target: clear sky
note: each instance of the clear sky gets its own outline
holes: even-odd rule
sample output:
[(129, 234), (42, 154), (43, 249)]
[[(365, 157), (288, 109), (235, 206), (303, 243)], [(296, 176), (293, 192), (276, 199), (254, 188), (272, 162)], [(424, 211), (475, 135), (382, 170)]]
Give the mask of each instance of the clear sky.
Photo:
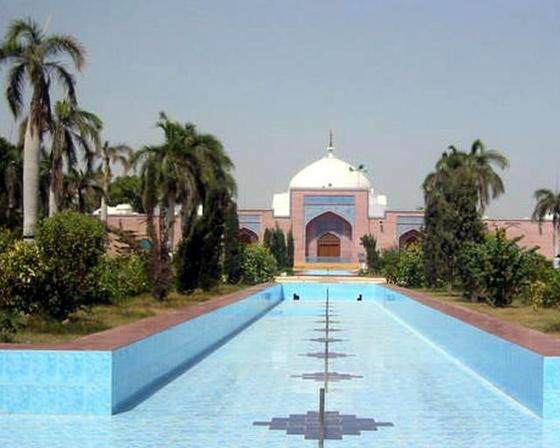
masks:
[[(499, 149), (509, 157), (512, 166), (504, 175), (507, 192), (488, 212), (495, 217), (527, 217), (533, 205), (532, 194), (537, 187), (554, 188), (560, 169), (560, 1), (536, 0), (464, 1), (340, 0), (225, 1), (151, 0), (83, 1), (65, 0), (0, 0), (0, 33), (15, 18), (30, 16), (53, 31), (75, 34), (88, 49), (89, 64), (77, 87), (81, 106), (100, 115), (106, 123), (105, 138), (138, 146), (159, 141), (154, 124), (161, 109), (177, 120), (195, 122), (201, 131), (217, 134), (235, 160), (240, 206), (270, 207), (273, 192), (285, 191), (290, 178), (300, 169), (324, 154), (329, 129), (333, 128), (338, 156), (352, 163), (365, 163), (377, 191), (388, 195), (390, 208), (410, 208), (422, 205), (420, 185), (441, 152), (450, 144), (467, 148), (475, 138), (481, 138), (489, 147)], [(4, 99), (0, 99), (0, 134), (14, 137), (13, 122)], [(0, 74), (4, 88), (5, 69)]]

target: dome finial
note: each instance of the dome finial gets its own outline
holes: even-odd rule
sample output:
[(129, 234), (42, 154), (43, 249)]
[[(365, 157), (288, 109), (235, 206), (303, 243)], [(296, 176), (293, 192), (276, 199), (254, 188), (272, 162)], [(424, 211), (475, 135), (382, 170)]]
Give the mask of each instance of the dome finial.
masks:
[(334, 148), (333, 141), (333, 135), (332, 128), (329, 132), (329, 143), (327, 149), (327, 153), (328, 157), (333, 157)]

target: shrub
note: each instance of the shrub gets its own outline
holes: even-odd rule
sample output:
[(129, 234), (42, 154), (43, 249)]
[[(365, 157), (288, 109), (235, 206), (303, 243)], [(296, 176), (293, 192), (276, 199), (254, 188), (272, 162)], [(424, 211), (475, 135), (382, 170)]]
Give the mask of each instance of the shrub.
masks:
[(15, 312), (31, 313), (40, 309), (47, 293), (47, 265), (38, 247), (19, 240), (8, 250), (0, 254), (0, 307)]
[(485, 279), (484, 265), (483, 260), (486, 254), (484, 245), (471, 242), (465, 242), (462, 246), (458, 255), (458, 279), (465, 296), (474, 302), (478, 300), (478, 298), (482, 291)]
[(478, 253), (478, 272), (480, 272), (480, 282), (482, 293), (487, 302), (493, 306), (500, 307), (506, 306), (511, 304), (515, 295), (521, 292), (523, 287), (527, 282), (527, 253), (520, 248), (517, 243), (521, 238), (511, 240), (507, 239), (505, 232), (503, 229), (485, 236), (485, 240)]
[(146, 260), (137, 255), (122, 256), (116, 257), (105, 255), (101, 260), (94, 273), (98, 281), (97, 300), (102, 300), (112, 302), (118, 302), (128, 297), (140, 294), (150, 290), (149, 271), (149, 267)]
[(16, 233), (11, 230), (6, 228), (0, 228), (0, 254), (1, 254), (10, 248), (15, 243), (17, 239), (15, 234)]
[(256, 284), (272, 280), (277, 270), (277, 264), (275, 259), (269, 250), (265, 247), (258, 244), (252, 244), (245, 247), (242, 265), (242, 277), (244, 282), (250, 284)]
[(400, 251), (397, 249), (388, 249), (383, 251), (381, 255), (380, 266), (381, 264), (381, 271), (383, 275), (388, 283), (397, 283), (399, 261), (400, 257)]
[(542, 307), (549, 307), (557, 305), (560, 301), (560, 272), (555, 269), (550, 261), (543, 256), (532, 250), (525, 255), (525, 269), (527, 279), (522, 291), (522, 299), (524, 303), (529, 304), (536, 310)]
[(404, 249), (400, 251), (400, 255), (397, 267), (396, 280), (397, 284), (410, 287), (420, 287), (426, 284), (424, 259), (422, 247), (418, 244), (411, 244)]
[(66, 317), (81, 306), (95, 303), (98, 299), (98, 282), (95, 273), (102, 256), (105, 252), (106, 232), (102, 223), (93, 217), (75, 212), (67, 211), (55, 215), (42, 221), (38, 227), (37, 238), (37, 244), (48, 264), (48, 276), (49, 290), (44, 304), (47, 312), (54, 317), (61, 319)]
[(0, 314), (0, 343), (10, 343), (15, 342), (15, 338), (18, 331), (19, 325), (17, 319), (12, 316), (8, 314), (4, 315)]

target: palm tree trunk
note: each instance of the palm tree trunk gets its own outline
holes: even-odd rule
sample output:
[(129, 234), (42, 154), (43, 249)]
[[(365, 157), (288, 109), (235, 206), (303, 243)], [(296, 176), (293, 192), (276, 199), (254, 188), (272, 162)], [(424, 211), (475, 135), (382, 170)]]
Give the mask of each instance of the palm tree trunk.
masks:
[(108, 217), (108, 206), (107, 202), (108, 196), (109, 180), (108, 163), (105, 159), (103, 170), (103, 195), (101, 199), (101, 218), (102, 222), (107, 223)]
[(56, 194), (55, 194), (53, 182), (51, 181), (49, 188), (49, 199), (48, 197), (49, 204), (48, 202), (49, 210), (49, 218), (58, 212), (58, 206), (56, 198)]
[(164, 240), (164, 244), (168, 254), (173, 251), (174, 237), (175, 213), (176, 201), (175, 196), (172, 192), (171, 194), (169, 194), (167, 203), (168, 209), (165, 218), (165, 233), (166, 239)]
[(23, 210), (24, 214), (23, 219), (23, 236), (25, 241), (33, 242), (35, 237), (38, 214), (39, 186), (39, 175), (40, 153), (41, 131), (33, 124), (37, 121), (31, 115), (27, 122), (24, 142), (23, 169)]
[(552, 223), (553, 227), (553, 264), (556, 269), (557, 265), (558, 247), (557, 243), (558, 241), (558, 235), (559, 219), (553, 219)]

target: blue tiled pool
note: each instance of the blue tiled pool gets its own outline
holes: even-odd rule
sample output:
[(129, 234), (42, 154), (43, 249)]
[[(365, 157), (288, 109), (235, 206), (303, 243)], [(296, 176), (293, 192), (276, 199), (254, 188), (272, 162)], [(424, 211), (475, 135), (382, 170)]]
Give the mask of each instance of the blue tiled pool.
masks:
[[(317, 440), (306, 440), (300, 435), (287, 435), (285, 431), (252, 424), (318, 410), (318, 391), (323, 383), (300, 376), (322, 372), (325, 364), (321, 357), (305, 355), (321, 352), (323, 347), (325, 306), (323, 288), (313, 285), (291, 285), (285, 294), (301, 290), (301, 301), (285, 300), (249, 327), (131, 410), (109, 417), (0, 415), (0, 441), (2, 447), (108, 447), (130, 448), (151, 447), (235, 448), (248, 447), (284, 448), (317, 446)], [(380, 287), (374, 286), (361, 302), (355, 300), (359, 285), (336, 285), (330, 294), (331, 331), (330, 351), (343, 355), (329, 360), (329, 371), (351, 376), (330, 383), (326, 400), (326, 411), (394, 424), (363, 432), (359, 435), (345, 435), (342, 440), (325, 440), (324, 447), (437, 448), (560, 447), (560, 423), (541, 419), (441, 350), (398, 318), (386, 303), (394, 294)]]

